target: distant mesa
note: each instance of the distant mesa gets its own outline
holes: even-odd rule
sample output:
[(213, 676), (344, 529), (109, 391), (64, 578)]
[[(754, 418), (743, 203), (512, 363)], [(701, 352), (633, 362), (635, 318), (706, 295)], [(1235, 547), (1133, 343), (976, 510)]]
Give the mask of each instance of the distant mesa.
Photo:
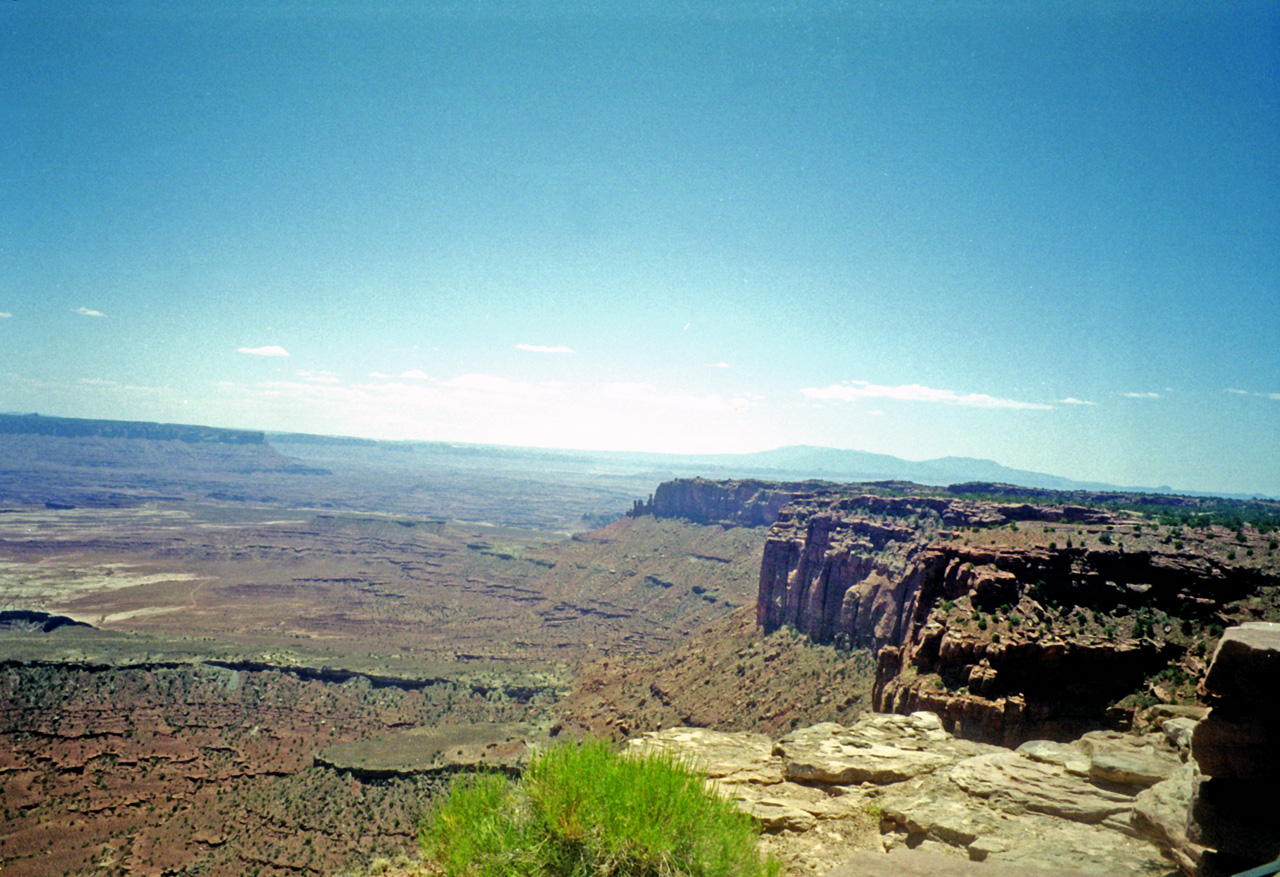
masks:
[(247, 445), (265, 444), (265, 433), (258, 431), (237, 430), (203, 426), (126, 421), (83, 419), (43, 416), (38, 414), (16, 415), (0, 414), (0, 435), (38, 435), (71, 438), (115, 438), (183, 441), (189, 443), (204, 442)]

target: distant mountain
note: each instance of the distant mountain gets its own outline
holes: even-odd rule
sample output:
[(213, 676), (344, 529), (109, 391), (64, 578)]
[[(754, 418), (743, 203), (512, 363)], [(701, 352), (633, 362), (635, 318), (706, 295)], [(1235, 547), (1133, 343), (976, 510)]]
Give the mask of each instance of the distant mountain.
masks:
[(194, 425), (57, 417), (34, 414), (20, 415), (0, 414), (0, 435), (34, 435), (67, 438), (140, 439), (160, 441), (179, 441), (189, 443), (211, 443), (245, 445), (265, 445), (265, 434), (259, 431), (237, 430)]
[[(1134, 490), (1104, 483), (1078, 481), (1049, 474), (1011, 468), (990, 460), (964, 457), (947, 457), (917, 462), (883, 454), (801, 445), (760, 452), (735, 455), (710, 455), (700, 459), (718, 469), (740, 472), (744, 476), (764, 476), (798, 480), (813, 478), (838, 481), (866, 481), (901, 480), (930, 485), (944, 485), (980, 481), (1044, 489), (1101, 491)], [(1142, 492), (1168, 492), (1168, 487), (1155, 490), (1140, 488)]]

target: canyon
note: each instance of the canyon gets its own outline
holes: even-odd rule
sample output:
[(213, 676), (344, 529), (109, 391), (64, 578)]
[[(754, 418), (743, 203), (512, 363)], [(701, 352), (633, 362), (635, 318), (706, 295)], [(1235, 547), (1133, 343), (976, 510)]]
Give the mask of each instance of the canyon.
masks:
[[(1011, 747), (1033, 738), (1070, 739), (1100, 727), (1128, 728), (1139, 705), (1191, 699), (1222, 630), (1241, 621), (1275, 620), (1280, 589), (1280, 557), (1275, 540), (1278, 504), (1264, 501), (1236, 504), (1234, 515), (1196, 498), (1027, 491), (996, 485), (967, 485), (943, 490), (901, 483), (838, 485), (692, 482), (663, 485), (644, 511), (734, 523), (734, 518), (777, 507), (763, 548), (756, 618), (762, 631), (791, 628), (818, 642), (878, 655), (872, 707), (884, 712), (936, 711), (950, 732)], [(1237, 515), (1254, 515), (1247, 525)]]
[[(43, 418), (25, 432), (0, 432), (8, 457), (0, 476), (0, 780), (0, 861), (6, 874), (321, 875), (412, 852), (417, 818), (457, 771), (485, 765), (512, 771), (536, 747), (587, 732), (621, 741), (682, 726), (782, 741), (813, 727), (855, 728), (871, 714), (937, 716), (932, 737), (957, 747), (1072, 745), (1089, 734), (1150, 735), (1164, 754), (1183, 753), (1160, 727), (1203, 714), (1210, 660), (1228, 628), (1280, 619), (1276, 502), (1095, 492), (1064, 493), (983, 483), (934, 488), (902, 482), (847, 484), (682, 478), (596, 474), (539, 468), (520, 473), (505, 450), (395, 447), (339, 440), (99, 422), (59, 424)], [(896, 805), (901, 821), (818, 822), (844, 839), (826, 852), (792, 855), (795, 871), (837, 862), (840, 849), (908, 842), (923, 815)], [(764, 821), (777, 844), (801, 831)], [(796, 775), (804, 801), (826, 783)]]

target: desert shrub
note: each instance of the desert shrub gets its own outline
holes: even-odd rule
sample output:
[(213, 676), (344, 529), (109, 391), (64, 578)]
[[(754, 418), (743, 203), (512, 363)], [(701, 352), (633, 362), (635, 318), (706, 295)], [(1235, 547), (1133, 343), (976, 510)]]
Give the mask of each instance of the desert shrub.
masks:
[(773, 860), (762, 862), (754, 850), (759, 831), (749, 816), (705, 789), (701, 777), (672, 755), (660, 754), (624, 758), (605, 741), (589, 740), (581, 744), (554, 747), (531, 762), (519, 783), (493, 773), (459, 781), (421, 824), (419, 836), (425, 858), (450, 875), (568, 877), (712, 877), (716, 875), (777, 875), (780, 866)]

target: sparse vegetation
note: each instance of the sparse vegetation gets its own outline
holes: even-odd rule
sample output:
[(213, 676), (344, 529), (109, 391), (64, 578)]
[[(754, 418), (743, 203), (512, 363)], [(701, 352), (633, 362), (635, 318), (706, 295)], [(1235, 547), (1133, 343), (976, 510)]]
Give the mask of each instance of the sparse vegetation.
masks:
[(532, 761), (519, 783), (495, 773), (461, 780), (423, 823), (419, 836), (426, 859), (439, 865), (447, 875), (580, 875), (654, 877), (661, 875), (777, 875), (780, 866), (774, 861), (762, 862), (755, 851), (758, 830), (748, 815), (705, 789), (701, 778), (685, 765), (665, 753), (623, 758), (607, 741), (589, 740), (579, 745), (558, 746)]

